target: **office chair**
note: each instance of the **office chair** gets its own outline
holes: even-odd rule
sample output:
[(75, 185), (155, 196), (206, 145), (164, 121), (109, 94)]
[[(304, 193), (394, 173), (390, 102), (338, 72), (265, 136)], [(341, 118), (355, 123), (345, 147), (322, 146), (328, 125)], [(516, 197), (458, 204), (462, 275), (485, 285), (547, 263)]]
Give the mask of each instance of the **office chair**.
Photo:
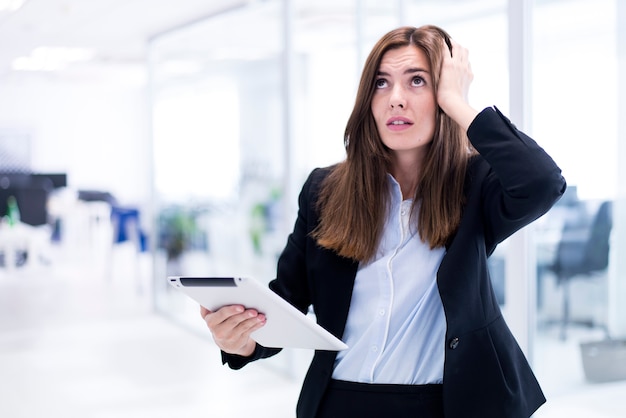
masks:
[(609, 243), (612, 226), (612, 201), (603, 201), (589, 224), (586, 228), (566, 223), (563, 228), (562, 237), (558, 245), (554, 264), (548, 267), (556, 274), (558, 284), (563, 288), (563, 300), (560, 339), (565, 340), (567, 336), (567, 327), (573, 323), (590, 326), (594, 326), (593, 321), (573, 321), (570, 316), (570, 291), (571, 281), (578, 278), (590, 278), (607, 269), (609, 261)]

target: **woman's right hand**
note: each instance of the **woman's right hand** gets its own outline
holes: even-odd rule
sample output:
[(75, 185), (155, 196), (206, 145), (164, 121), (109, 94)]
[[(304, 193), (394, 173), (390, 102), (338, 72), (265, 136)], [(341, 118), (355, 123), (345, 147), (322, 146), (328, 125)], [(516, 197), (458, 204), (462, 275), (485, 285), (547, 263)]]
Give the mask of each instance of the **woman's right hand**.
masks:
[(247, 309), (240, 305), (229, 305), (221, 308), (213, 312), (201, 306), (200, 312), (202, 317), (206, 323), (212, 334), (214, 341), (221, 350), (227, 353), (243, 356), (249, 356), (253, 354), (257, 343), (251, 338), (250, 334), (265, 325), (266, 321), (266, 316), (253, 309)]

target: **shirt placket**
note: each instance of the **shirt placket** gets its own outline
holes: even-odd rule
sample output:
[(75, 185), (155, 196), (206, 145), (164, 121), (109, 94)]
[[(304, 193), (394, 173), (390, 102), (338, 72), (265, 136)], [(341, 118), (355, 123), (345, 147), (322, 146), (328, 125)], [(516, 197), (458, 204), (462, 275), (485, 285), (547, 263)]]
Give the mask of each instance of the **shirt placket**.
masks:
[(383, 355), (388, 338), (391, 320), (391, 315), (393, 310), (394, 292), (393, 262), (408, 236), (408, 221), (410, 206), (410, 201), (403, 201), (399, 206), (396, 227), (398, 232), (399, 238), (395, 247), (390, 253), (387, 260), (384, 264), (385, 268), (384, 274), (379, 275), (380, 279), (379, 284), (380, 294), (376, 317), (377, 325), (377, 331), (370, 348), (368, 357), (372, 357), (369, 379), (373, 382), (376, 369)]

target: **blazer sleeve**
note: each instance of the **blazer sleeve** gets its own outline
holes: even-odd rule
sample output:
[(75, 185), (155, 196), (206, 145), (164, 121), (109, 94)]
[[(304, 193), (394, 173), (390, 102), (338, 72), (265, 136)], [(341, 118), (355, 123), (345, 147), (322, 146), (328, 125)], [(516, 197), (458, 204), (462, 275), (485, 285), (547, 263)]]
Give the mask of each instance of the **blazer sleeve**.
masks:
[(482, 185), (482, 209), (484, 220), (486, 238), (489, 245), (496, 245), (549, 210), (565, 191), (566, 183), (559, 168), (553, 160), (535, 141), (515, 127), (496, 107), (483, 109), (470, 125), (467, 132), (470, 142), (488, 164), (489, 168)]

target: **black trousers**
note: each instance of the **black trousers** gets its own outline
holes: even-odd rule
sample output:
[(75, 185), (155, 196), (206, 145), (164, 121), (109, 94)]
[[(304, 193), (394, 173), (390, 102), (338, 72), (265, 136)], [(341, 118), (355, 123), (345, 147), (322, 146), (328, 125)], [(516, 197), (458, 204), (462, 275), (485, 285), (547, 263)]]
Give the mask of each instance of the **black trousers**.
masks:
[(332, 380), (326, 392), (318, 411), (317, 418), (443, 418), (442, 384), (416, 385), (370, 384)]

